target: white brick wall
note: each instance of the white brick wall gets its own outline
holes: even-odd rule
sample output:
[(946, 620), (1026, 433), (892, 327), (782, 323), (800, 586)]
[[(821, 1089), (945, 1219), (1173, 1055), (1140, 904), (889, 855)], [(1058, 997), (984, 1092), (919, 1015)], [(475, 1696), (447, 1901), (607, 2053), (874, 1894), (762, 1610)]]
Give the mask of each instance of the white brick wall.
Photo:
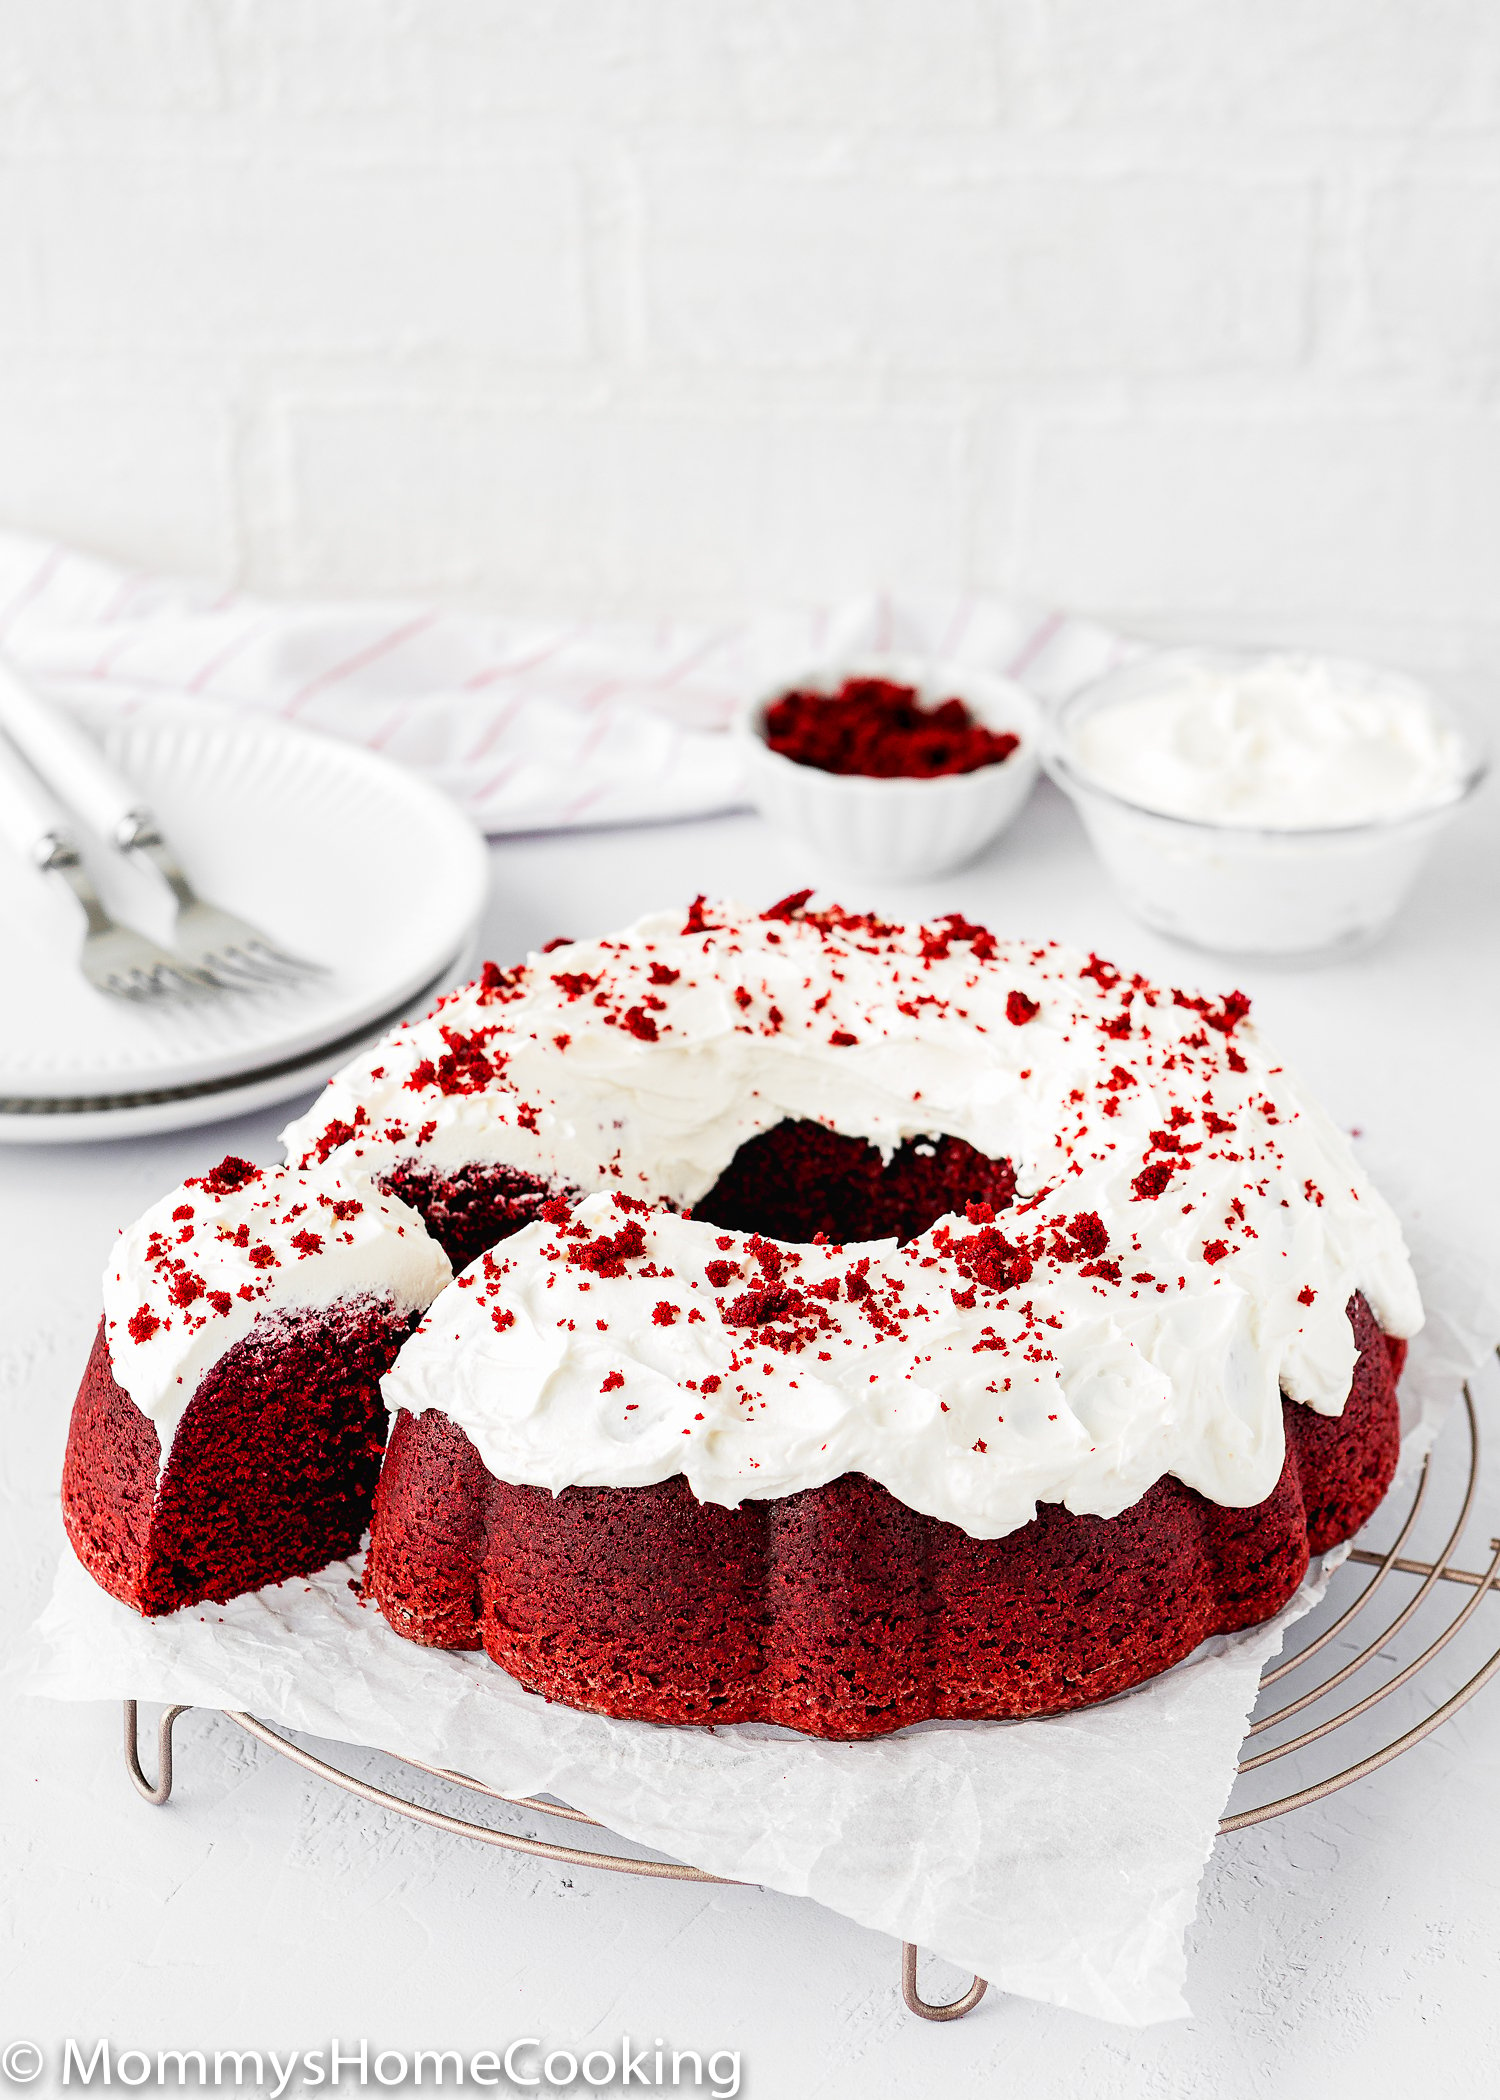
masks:
[(57, 0), (0, 0), (0, 520), (66, 535), (134, 560), (209, 570), (275, 589), (428, 592), (536, 609), (708, 610), (887, 585), (1014, 589), (1161, 631), (1319, 640), (1444, 666), (1500, 665), (1500, 9), (1485, 0), (724, 0)]

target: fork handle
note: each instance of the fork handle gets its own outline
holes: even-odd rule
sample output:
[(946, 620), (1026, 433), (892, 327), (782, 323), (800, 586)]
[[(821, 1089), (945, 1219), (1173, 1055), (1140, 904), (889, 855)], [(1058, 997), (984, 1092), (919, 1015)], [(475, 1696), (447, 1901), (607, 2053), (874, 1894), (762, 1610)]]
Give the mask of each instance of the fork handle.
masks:
[(120, 849), (128, 848), (142, 833), (155, 827), (142, 797), (106, 759), (96, 743), (65, 710), (41, 698), (16, 672), (11, 662), (0, 657), (0, 722), (40, 776), (66, 795), (69, 804), (95, 832)]
[(65, 813), (8, 737), (0, 731), (0, 836), (20, 857), (43, 869), (78, 858), (77, 848)]

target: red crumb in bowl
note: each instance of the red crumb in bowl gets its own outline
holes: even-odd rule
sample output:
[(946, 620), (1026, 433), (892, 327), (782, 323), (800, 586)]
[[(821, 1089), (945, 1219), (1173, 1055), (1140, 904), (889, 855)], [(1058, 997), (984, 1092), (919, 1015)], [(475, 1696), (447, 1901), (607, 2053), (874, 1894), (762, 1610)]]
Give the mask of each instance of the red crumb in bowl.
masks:
[(995, 732), (980, 724), (962, 700), (952, 697), (933, 707), (923, 707), (917, 688), (879, 678), (849, 678), (832, 694), (794, 688), (773, 702), (765, 713), (765, 738), (770, 748), (795, 762), (831, 773), (880, 777), (929, 777), (970, 772), (1005, 761), (1020, 744), (1016, 734)]

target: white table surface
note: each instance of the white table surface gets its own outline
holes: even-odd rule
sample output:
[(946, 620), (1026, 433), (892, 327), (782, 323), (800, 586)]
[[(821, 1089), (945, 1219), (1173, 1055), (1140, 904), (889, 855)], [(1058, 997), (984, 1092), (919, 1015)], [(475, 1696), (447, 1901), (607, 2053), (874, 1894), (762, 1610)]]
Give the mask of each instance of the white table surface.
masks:
[[(1500, 1683), (1423, 1746), (1355, 1788), (1216, 1845), (1189, 1944), (1191, 2021), (1133, 2032), (993, 1993), (968, 2020), (942, 2029), (914, 2020), (899, 2003), (897, 1946), (810, 1903), (755, 1891), (639, 1882), (498, 1853), (394, 1819), (314, 1782), (211, 1715), (184, 1717), (175, 1799), (160, 1812), (137, 1801), (121, 1768), (117, 1708), (54, 1704), (3, 1693), (0, 2042), (26, 2036), (55, 2056), (67, 2035), (129, 2047), (312, 2048), (328, 2041), (473, 2052), (529, 2034), (574, 2051), (663, 2036), (672, 2047), (742, 2052), (744, 2093), (760, 2096), (1011, 2091), (1030, 2095), (1229, 2096), (1494, 2092), (1500, 2074)], [(1105, 890), (1067, 808), (1044, 787), (1008, 838), (980, 864), (931, 886), (834, 895), (917, 917), (956, 907), (999, 928), (1060, 936), (1180, 984), (1249, 990), (1260, 1022), (1343, 1122), (1416, 1168), (1453, 1235), (1500, 1263), (1500, 956), (1494, 807), (1483, 802), (1441, 846), (1419, 894), (1386, 942), (1365, 956), (1313, 970), (1230, 964), (1169, 947), (1129, 921)], [(270, 1160), (287, 1109), (166, 1138), (57, 1149), (0, 1148), (0, 1517), (8, 1639), (43, 1603), (61, 1541), (55, 1496), (70, 1404), (97, 1317), (98, 1280), (114, 1231), (174, 1181), (231, 1150)], [(590, 935), (699, 890), (766, 901), (819, 877), (810, 858), (745, 816), (654, 830), (497, 843), (484, 951), (505, 961), (554, 934)], [(1405, 1728), (1466, 1674), (1450, 1650), (1436, 1695), (1419, 1679), (1398, 1719)], [(1500, 1457), (1463, 1557), (1474, 1563), (1500, 1512)], [(963, 1980), (934, 1963), (928, 1987), (948, 1994)], [(1500, 1598), (1487, 1598), (1491, 1639), (1500, 1641)], [(1494, 1417), (1500, 1381), (1485, 1379), (1481, 1393)]]

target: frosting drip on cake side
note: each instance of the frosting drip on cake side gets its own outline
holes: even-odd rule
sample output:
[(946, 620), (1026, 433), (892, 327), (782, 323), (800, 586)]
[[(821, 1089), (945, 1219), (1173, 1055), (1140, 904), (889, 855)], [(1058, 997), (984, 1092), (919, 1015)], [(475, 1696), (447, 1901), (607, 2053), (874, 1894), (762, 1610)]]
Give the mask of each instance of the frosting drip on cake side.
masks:
[[(683, 1470), (703, 1500), (788, 1493), (858, 1468), (921, 1511), (991, 1537), (1027, 1521), (1038, 1498), (1114, 1515), (1168, 1470), (1223, 1505), (1249, 1506), (1271, 1491), (1282, 1464), (1280, 1390), (1328, 1414), (1342, 1409), (1356, 1355), (1345, 1306), (1361, 1290), (1388, 1334), (1414, 1333), (1422, 1312), (1398, 1225), (1336, 1130), (1260, 1043), (1244, 1002), (1163, 990), (1054, 944), (1001, 940), (959, 919), (900, 929), (793, 902), (763, 917), (726, 905), (653, 916), (615, 939), (573, 944), (482, 980), (350, 1066), (286, 1137), (293, 1154), (380, 1173), (402, 1158), (444, 1166), (496, 1160), (559, 1184), (684, 1207), (706, 1194), (745, 1140), (789, 1118), (815, 1121), (892, 1153), (905, 1138), (950, 1135), (1015, 1166), (1017, 1202), (996, 1219), (943, 1220), (909, 1245), (781, 1251), (791, 1310), (748, 1322), (725, 1309), (774, 1283), (749, 1236), (593, 1199), (576, 1213), (591, 1239), (638, 1227), (649, 1250), (601, 1271), (570, 1259), (566, 1209), (510, 1238), (436, 1305), (386, 1381), (392, 1406), (439, 1407), (468, 1432), (498, 1477), (541, 1485), (647, 1483)], [(838, 1291), (816, 1298), (837, 1339), (788, 1349), (811, 1278)], [(866, 1258), (865, 1289), (848, 1293), (846, 1271)], [(710, 1262), (741, 1271), (714, 1286)]]
[(987, 1538), (1029, 1522), (1039, 1499), (1113, 1517), (1169, 1472), (1223, 1506), (1251, 1506), (1272, 1491), (1284, 1461), (1279, 1366), (1299, 1355), (1341, 1407), (1355, 1360), (1341, 1280), (1330, 1287), (1324, 1320), (1288, 1286), (1265, 1303), (1185, 1249), (1167, 1290), (1112, 1280), (1099, 1215), (1041, 1209), (1019, 1218), (945, 1220), (913, 1242), (793, 1246), (715, 1229), (604, 1194), (522, 1231), (473, 1264), (435, 1304), (382, 1383), (391, 1408), (440, 1409), (465, 1430), (497, 1478), (559, 1490), (570, 1485), (641, 1486), (684, 1472), (700, 1500), (725, 1503), (790, 1494), (857, 1470), (880, 1482), (910, 1507)]
[(175, 1431), (204, 1374), (269, 1311), (326, 1306), (345, 1299), (378, 1294), (406, 1313), (426, 1308), (451, 1279), (451, 1265), (413, 1210), (328, 1166), (305, 1173), (228, 1158), (205, 1176), (191, 1178), (122, 1232), (103, 1279), (105, 1331), (115, 1378), (139, 1410), (156, 1424), (164, 1465)]

